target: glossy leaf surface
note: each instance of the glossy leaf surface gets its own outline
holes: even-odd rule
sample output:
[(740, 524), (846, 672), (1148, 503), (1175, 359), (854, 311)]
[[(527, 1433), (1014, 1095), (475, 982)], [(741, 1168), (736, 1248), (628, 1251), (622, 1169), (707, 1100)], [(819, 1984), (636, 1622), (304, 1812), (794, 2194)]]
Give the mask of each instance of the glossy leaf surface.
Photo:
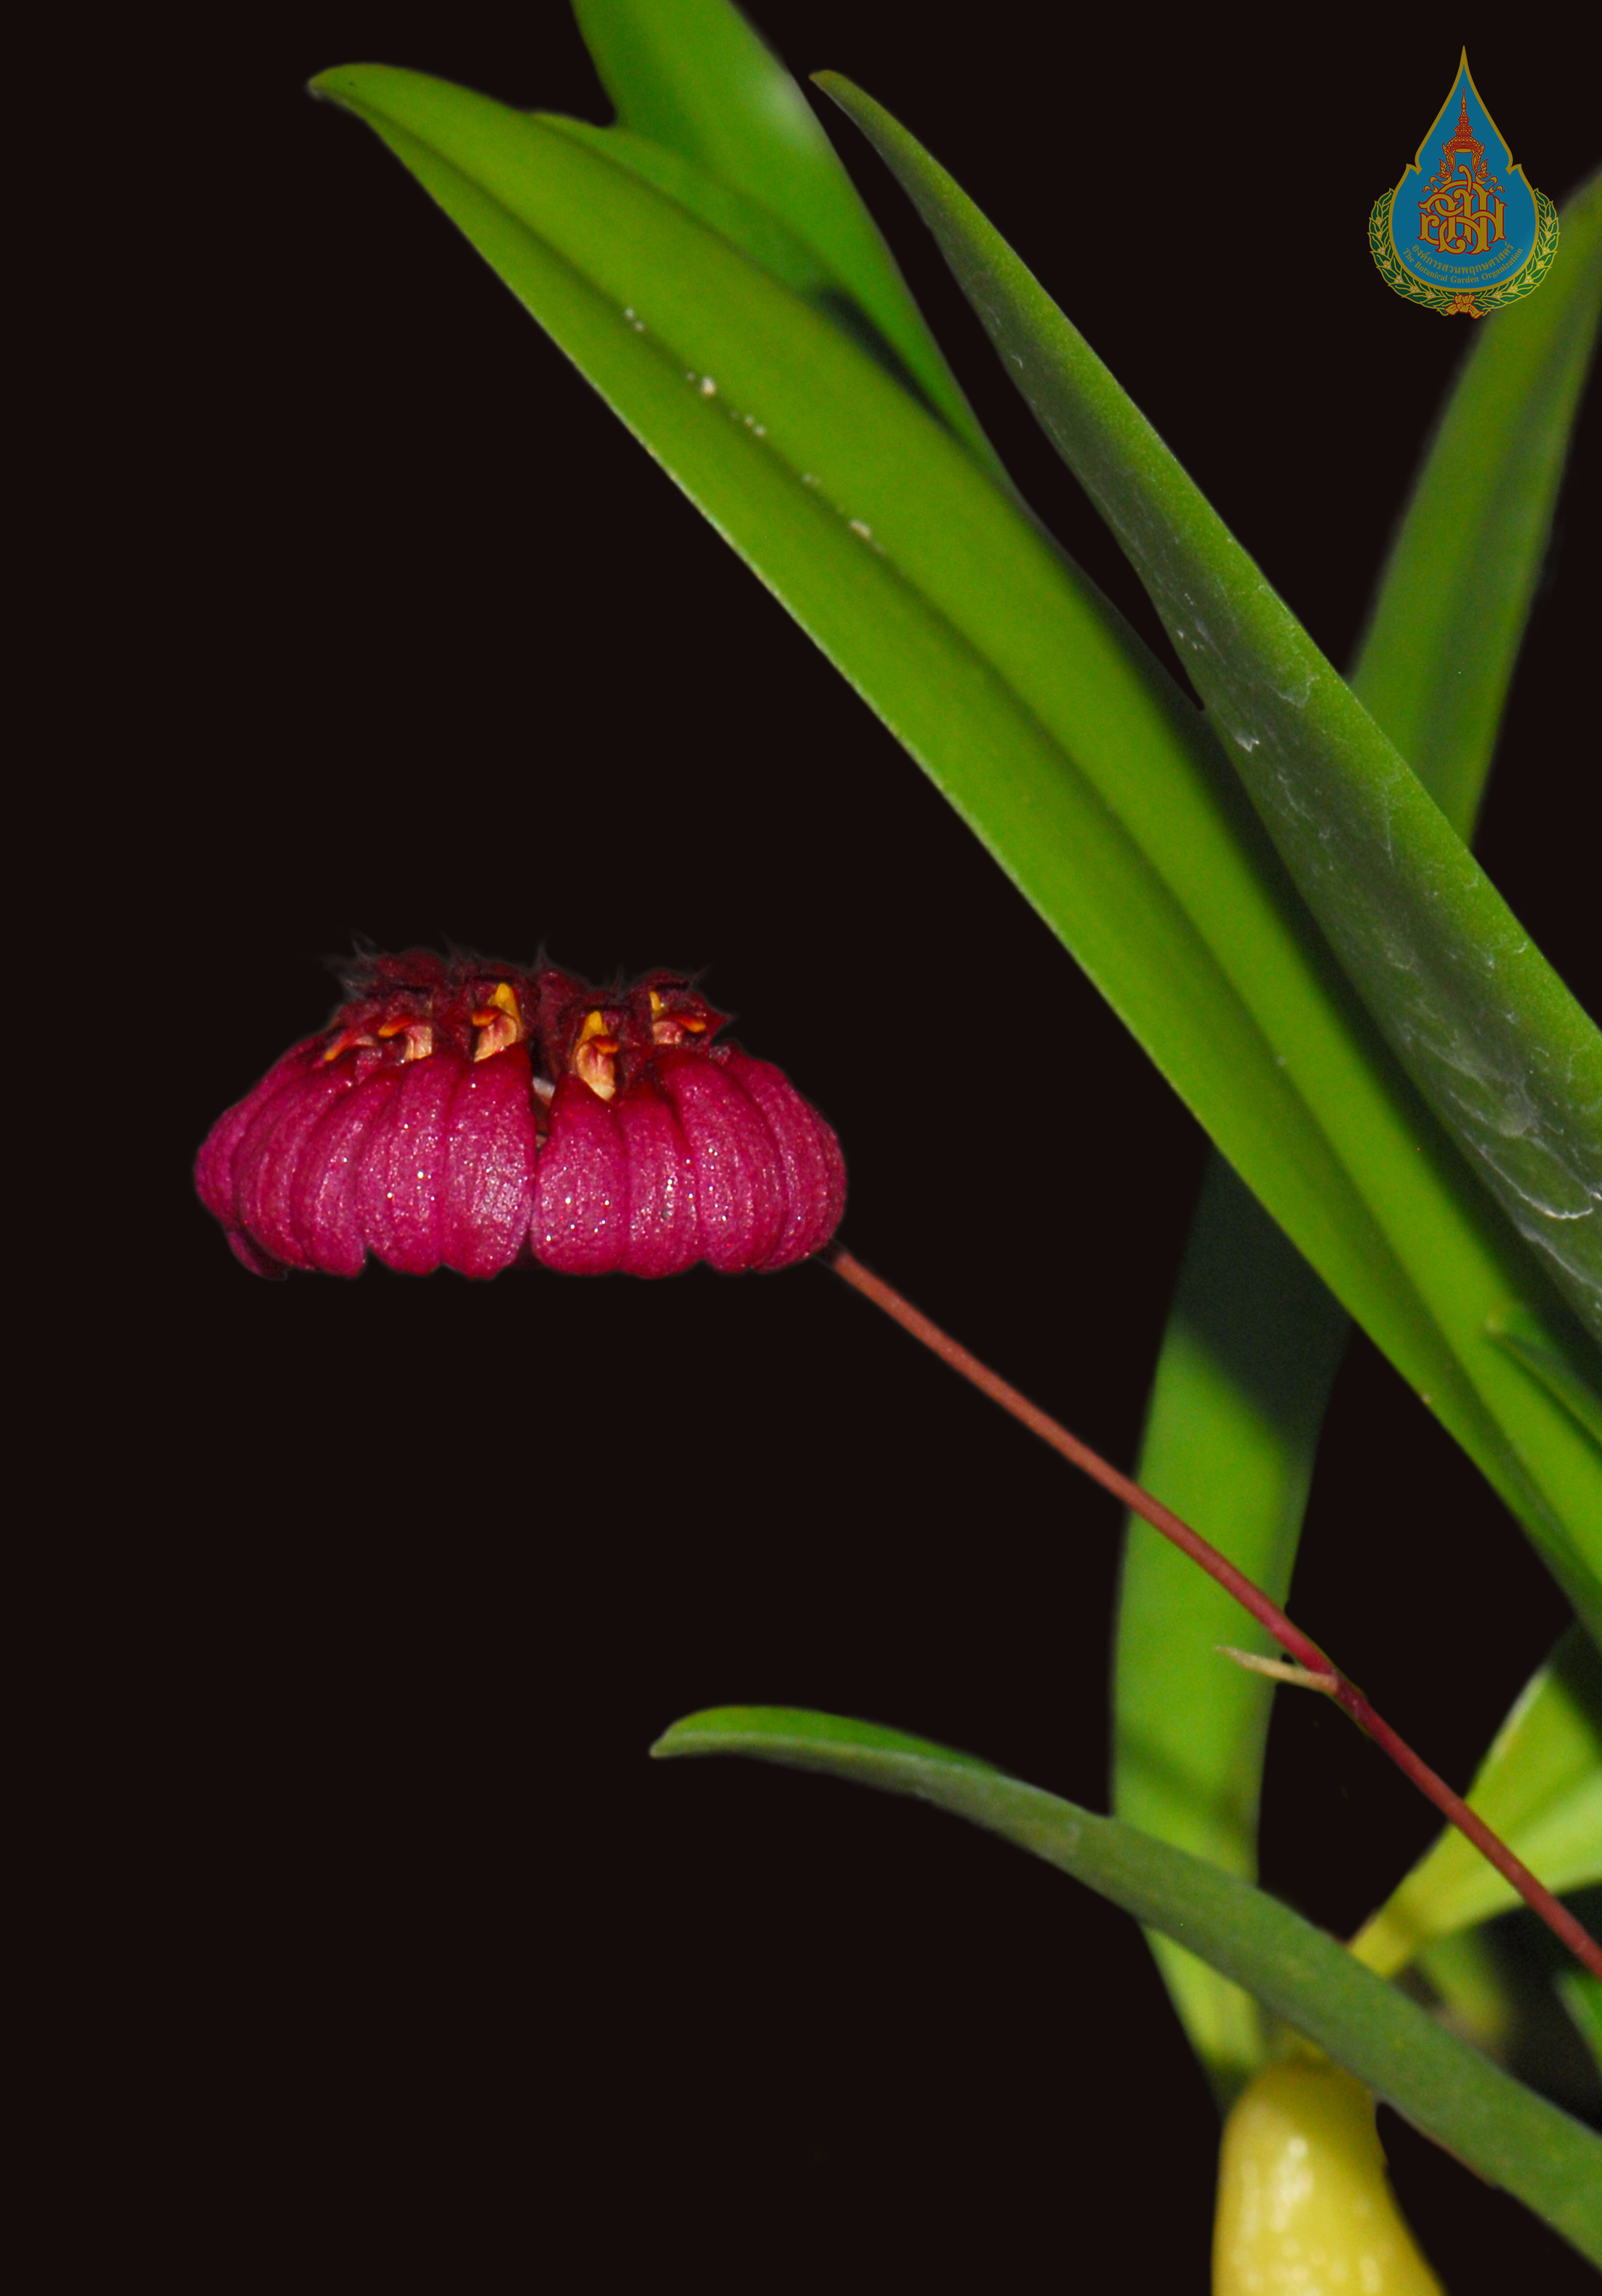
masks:
[[(1328, 662), (1111, 374), (975, 205), (891, 115), (836, 74), (818, 80), (859, 126), (914, 199), (1018, 388), (1134, 562), (1290, 873), (1395, 1051), (1469, 1163), (1597, 1335), (1602, 1338), (1602, 1037), (1524, 931), (1385, 733)], [(1602, 221), (1594, 191), (1582, 200), (1558, 259), (1589, 281), (1602, 258)]]
[(1315, 1927), (1269, 1896), (1170, 1845), (1007, 1776), (981, 1760), (881, 1726), (787, 1709), (720, 1708), (675, 1723), (653, 1750), (659, 1757), (736, 1753), (837, 1775), (925, 1800), (999, 1835), (1064, 1871), (1208, 1961), (1491, 2180), (1505, 2186), (1590, 2258), (1602, 2262), (1602, 2139), (1488, 2062)]
[[(1491, 762), (1499, 719), (1547, 545), (1556, 494), (1598, 323), (1598, 299), (1585, 265), (1568, 265), (1547, 305), (1533, 298), (1478, 331), (1418, 475), (1382, 578), (1352, 683), (1462, 836), (1472, 836)], [(1283, 1600), (1344, 1318), (1283, 1234), (1238, 1201), (1216, 1158), (1204, 1184), (1157, 1370), (1137, 1479), (1198, 1525), (1256, 1580)], [(1230, 1622), (1218, 1593), (1137, 1517), (1127, 1525), (1114, 1685), (1114, 1809), (1131, 1823), (1254, 1879), (1257, 1797), (1273, 1685), (1259, 1677), (1207, 1663), (1217, 1642), (1265, 1646)], [(1153, 1939), (1154, 1951), (1198, 2054), (1224, 2097), (1261, 2059), (1261, 2024), (1250, 1998), (1166, 1939)], [(1492, 1319), (1493, 1333), (1602, 1441), (1602, 1409), (1572, 1358), (1516, 1308)], [(1523, 1733), (1501, 1755), (1516, 1767), (1535, 1742)]]
[(1581, 1600), (1602, 1609), (1587, 1548), (1601, 1557), (1602, 1471), (1565, 1413), (1483, 1336), (1486, 1315), (1529, 1289), (1524, 1256), (1461, 1179), (1455, 1155), (1365, 1021), (1196, 715), (1122, 623), (947, 428), (840, 329), (660, 191), (561, 129), (420, 75), (366, 65), (324, 74), (316, 87), (368, 119), (922, 763), (1060, 935), (1269, 1210), (1480, 1462)]

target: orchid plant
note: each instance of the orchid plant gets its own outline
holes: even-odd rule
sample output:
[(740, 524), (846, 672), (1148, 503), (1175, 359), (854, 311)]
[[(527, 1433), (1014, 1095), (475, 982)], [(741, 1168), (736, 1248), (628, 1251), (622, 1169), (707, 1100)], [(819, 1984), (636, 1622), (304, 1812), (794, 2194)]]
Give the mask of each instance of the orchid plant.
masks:
[[(1217, 2296), (1269, 2284), (1292, 2237), (1347, 2261), (1352, 2284), (1393, 2291), (1436, 2285), (1385, 2194), (1371, 2109), (1376, 2095), (1602, 2263), (1602, 2139), (1499, 2063), (1480, 1933), (1532, 1884), (1570, 1945), (1561, 1997), (1602, 2064), (1602, 1956), (1561, 1899), (1602, 1880), (1602, 1039), (1468, 850), (1602, 305), (1602, 179), (1565, 208), (1559, 256), (1538, 295), (1483, 325), (1400, 527), (1353, 674), (1341, 677), (1035, 275), (908, 129), (846, 78), (818, 85), (908, 193), (1019, 390), (1138, 572), (1202, 708), (1054, 541), (1015, 489), (807, 98), (727, 0), (574, 0), (616, 123), (527, 113), (403, 69), (364, 64), (325, 72), (316, 91), (369, 124), (917, 760), (1096, 985), (1215, 1144), (1161, 1354), (1135, 1475), (1116, 1640), (1113, 1814), (1100, 1816), (946, 1747), (874, 1724), (785, 1708), (719, 1707), (673, 1723), (658, 1755), (742, 1754), (916, 1795), (1024, 1847), (1144, 1924), (1177, 2013), (1228, 2117), (1214, 2259)], [(1283, 1618), (1318, 1437), (1350, 1319), (1363, 1328), (1490, 1482), (1564, 1593), (1574, 1621), (1484, 1754), (1465, 1821), (1500, 1853), (1499, 1867), (1452, 1825), (1345, 1946), (1256, 1887), (1258, 1792), (1276, 1677), (1384, 1728), (1337, 1666)], [(691, 984), (661, 974), (616, 997), (568, 982), (538, 1093), (571, 1124), (620, 1085), (642, 1142), (657, 1107), (717, 1088), (764, 1114), (792, 1178), (738, 1266), (779, 1266), (823, 1244), (841, 1210), (834, 1135), (768, 1063), (699, 1044), (711, 1014)], [(289, 1054), (307, 1128), (372, 1075), (398, 1093), (429, 1021), (401, 974), (360, 980), (349, 1025)], [(556, 973), (455, 978), (449, 1074), (431, 1035), (413, 1065), (459, 1097), (511, 1046)], [(211, 1145), (203, 1184), (247, 1265), (309, 1264), (267, 1174), (241, 1196)], [(586, 1152), (537, 1150), (524, 1104), (523, 1218), (566, 1267), (555, 1193)], [(842, 1252), (834, 1264), (967, 1374), (1002, 1386)], [(1209, 1578), (1164, 1541), (1175, 1522), (1225, 1566)], [(455, 1259), (481, 1257), (464, 1179)], [(1299, 2202), (1288, 2161), (1317, 2169)]]

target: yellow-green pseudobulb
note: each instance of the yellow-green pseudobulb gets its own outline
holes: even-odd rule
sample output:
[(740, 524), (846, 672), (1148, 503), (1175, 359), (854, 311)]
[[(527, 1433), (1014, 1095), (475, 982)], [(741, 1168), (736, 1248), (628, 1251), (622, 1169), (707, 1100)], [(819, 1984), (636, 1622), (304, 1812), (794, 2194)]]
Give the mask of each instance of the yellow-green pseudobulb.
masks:
[(1421, 2255), (1392, 2196), (1368, 2091), (1347, 2072), (1328, 2062), (1291, 2060), (1270, 2066), (1253, 2079), (1228, 2115), (1222, 2143), (1214, 2240), (1213, 2296), (1443, 2296), (1442, 2285)]

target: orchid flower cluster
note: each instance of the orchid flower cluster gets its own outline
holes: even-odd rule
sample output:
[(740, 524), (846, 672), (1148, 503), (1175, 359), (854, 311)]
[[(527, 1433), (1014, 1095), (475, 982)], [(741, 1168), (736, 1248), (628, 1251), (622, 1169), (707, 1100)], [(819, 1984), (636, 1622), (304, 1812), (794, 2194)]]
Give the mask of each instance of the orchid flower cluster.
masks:
[(246, 1268), (275, 1278), (296, 1267), (355, 1276), (370, 1253), (397, 1271), (423, 1275), (444, 1266), (481, 1279), (528, 1259), (566, 1273), (669, 1276), (703, 1259), (721, 1273), (779, 1269), (814, 1253), (832, 1236), (844, 1206), (844, 1164), (834, 1133), (774, 1066), (717, 1038), (726, 1021), (686, 978), (662, 970), (606, 991), (546, 964), (534, 969), (419, 949), (362, 956), (345, 976), (347, 997), (325, 1029), (292, 1046), (212, 1129), (197, 1159), (196, 1186)]
[[(838, 74), (817, 80), (905, 187), (1037, 419), (1129, 556), (1202, 701), (1199, 709), (1028, 512), (800, 90), (727, 0), (579, 0), (579, 25), (620, 115), (616, 128), (527, 111), (387, 65), (340, 67), (313, 85), (373, 127), (920, 761), (1099, 987), (1215, 1141), (1135, 1480), (1110, 1468), (836, 1246), (834, 1270), (1187, 1554), (1257, 1621), (1255, 1650), (1218, 1644), (1208, 1603), (1130, 1526), (1114, 1670), (1114, 1816), (1101, 1816), (965, 1753), (875, 1724), (780, 1706), (705, 1709), (664, 1732), (658, 1756), (740, 1755), (911, 1793), (1022, 1846), (1138, 1918), (1226, 2119), (1216, 2218), (1214, 2296), (1319, 2284), (1425, 2296), (1439, 2285), (1393, 2207), (1372, 2115), (1380, 2096), (1595, 2262), (1602, 2262), (1602, 2145), (1592, 2130), (1499, 2063), (1482, 1978), (1434, 1956), (1524, 1898), (1571, 1951), (1560, 1998), (1602, 2067), (1602, 1947), (1558, 1899), (1602, 1882), (1594, 1814), (1602, 1770), (1601, 1230), (1576, 1204), (1599, 1200), (1602, 1038), (1467, 852), (1594, 335), (1602, 266), (1602, 177), (1565, 208), (1562, 253), (1539, 298), (1487, 324), (1420, 476), (1350, 682), (1342, 678), (1039, 281), (900, 121)], [(775, 1270), (827, 1246), (843, 1210), (845, 1167), (834, 1132), (776, 1069), (733, 1045), (693, 980), (665, 971), (604, 989), (562, 971), (414, 951), (359, 960), (340, 1010), (217, 1122), (197, 1162), (199, 1193), (252, 1272), (454, 1269), (480, 1279), (524, 1262), (576, 1274)], [(1569, 1601), (1576, 1622), (1524, 1690), (1464, 1799), (1398, 1739), (1340, 1669), (1279, 1609), (1345, 1325), (1353, 1315), (1504, 1499)], [(1256, 1886), (1256, 1812), (1270, 1681), (1339, 1702), (1453, 1822), (1346, 1948)], [(1438, 2020), (1392, 1980), (1417, 1964), (1451, 2015)], [(1228, 1543), (1215, 1547), (1143, 1486), (1150, 1481)], [(1218, 1687), (1220, 1648), (1256, 1679)]]

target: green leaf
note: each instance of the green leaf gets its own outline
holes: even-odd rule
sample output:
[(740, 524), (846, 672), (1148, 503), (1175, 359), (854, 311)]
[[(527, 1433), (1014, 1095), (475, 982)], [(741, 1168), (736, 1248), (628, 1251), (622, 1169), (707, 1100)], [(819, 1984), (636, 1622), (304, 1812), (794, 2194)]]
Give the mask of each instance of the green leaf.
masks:
[[(1467, 1799), (1496, 1833), (1549, 1888), (1559, 1894), (1602, 1881), (1602, 1653), (1577, 1629), (1571, 1630), (1522, 1693), (1474, 1779)], [(1351, 1951), (1383, 1976), (1393, 1975), (1434, 1940), (1512, 1909), (1519, 1901), (1511, 1887), (1454, 1828), (1447, 1828), (1351, 1943)]]
[[(1584, 269), (1572, 266), (1549, 303), (1534, 299), (1478, 331), (1416, 482), (1384, 571), (1352, 684), (1462, 836), (1472, 834), (1547, 541), (1556, 493), (1596, 325), (1594, 298), (1573, 290)], [(1316, 1442), (1346, 1322), (1329, 1295), (1215, 1156), (1205, 1178), (1157, 1369), (1137, 1479), (1203, 1529), (1278, 1601), (1288, 1587)], [(1127, 1524), (1115, 1666), (1113, 1808), (1129, 1822), (1250, 1879), (1255, 1877), (1257, 1803), (1273, 1685), (1212, 1657), (1219, 1641), (1266, 1649), (1266, 1638), (1235, 1620), (1219, 1591), (1136, 1516)], [(1264, 2056), (1261, 2021), (1250, 1997), (1169, 1939), (1150, 1940), (1177, 2008), (1223, 2103)], [(1490, 1331), (1601, 1441), (1602, 1405), (1549, 1332), (1513, 1306), (1491, 1318)], [(1482, 2013), (1490, 1979), (1469, 1989)]]
[(1197, 714), (1108, 605), (945, 427), (842, 332), (668, 197), (570, 134), (448, 85), (384, 66), (325, 73), (315, 86), (369, 120), (644, 441), (883, 718), (1046, 916), (1273, 1215), (1481, 1464), (1537, 1538), (1573, 1598), (1602, 1622), (1602, 1468), (1565, 1411), (1485, 1336), (1487, 1316), (1510, 1300), (1540, 1310), (1532, 1270), (1367, 1022)]
[(1491, 2181), (1504, 2185), (1592, 2260), (1602, 2261), (1602, 2139), (1493, 2066), (1313, 1926), (1263, 1892), (1171, 1846), (1006, 1775), (975, 1759), (883, 1727), (790, 1709), (735, 1708), (711, 1710), (675, 1723), (652, 1751), (660, 1757), (735, 1753), (830, 1774), (924, 1800), (1000, 1835), (1064, 1871), (1215, 1966)]
[[(1042, 427), (1102, 512), (1141, 577), (1291, 874), (1400, 1059), (1477, 1175), (1598, 1336), (1602, 1337), (1602, 1037), (1524, 931), (1386, 734), (1321, 653), (1114, 379), (970, 199), (888, 113), (837, 74), (817, 79), (858, 124), (908, 190)], [(1602, 255), (1602, 217), (1593, 199), (1568, 216), (1549, 288), (1592, 295)]]
[(1544, 558), (1557, 491), (1602, 309), (1602, 176), (1573, 197), (1563, 212), (1559, 254), (1541, 291), (1476, 327), (1470, 352), (1414, 488), (1351, 683), (1461, 837), (1473, 835), (1508, 688)]
[[(792, 242), (809, 254), (816, 276), (799, 290), (849, 324), (854, 311), (884, 342), (909, 381), (996, 479), (1006, 476), (870, 215), (795, 80), (728, 0), (573, 0), (577, 22), (630, 144), (628, 163), (682, 200), (685, 191), (657, 173), (664, 155), (678, 157), (699, 180), (740, 196), (746, 209), (776, 220)], [(684, 202), (752, 254), (751, 242), (693, 197)], [(796, 278), (770, 265), (792, 286)]]
[(1576, 1970), (1561, 1972), (1557, 1980), (1558, 1995), (1597, 2065), (1598, 2073), (1602, 2073), (1602, 1981), (1588, 1972)]
[(1497, 1941), (1484, 1924), (1451, 1932), (1420, 1949), (1416, 1964), (1427, 1980), (1434, 2010), (1455, 2030), (1486, 2054), (1505, 2063), (1520, 2038), (1522, 2005), (1518, 1987), (1497, 1949)]
[(827, 317), (838, 315), (839, 282), (812, 247), (772, 210), (708, 174), (675, 151), (620, 127), (602, 127), (560, 114), (535, 113), (541, 125), (584, 145), (667, 196)]
[(1587, 1380), (1573, 1356), (1565, 1349), (1549, 1330), (1516, 1304), (1493, 1311), (1487, 1326), (1490, 1335), (1517, 1360), (1524, 1364), (1565, 1408), (1577, 1424), (1602, 1446), (1602, 1399)]
[[(1566, 1980), (1585, 1977), (1533, 1915), (1520, 1912), (1450, 1932), (1421, 1948), (1409, 1966), (1408, 1989), (1412, 1993), (1422, 1978), (1432, 2013), (1515, 2076), (1550, 2095), (1583, 2094), (1584, 2070), (1574, 2064), (1572, 2042), (1574, 2016)], [(1602, 1892), (1594, 1887), (1575, 1893), (1570, 1902), (1579, 1919), (1595, 1932)]]
[[(1136, 1478), (1212, 1540), (1278, 1603), (1289, 1587), (1323, 1412), (1349, 1328), (1341, 1308), (1224, 1162), (1210, 1161), (1164, 1338)], [(1217, 1654), (1220, 1643), (1269, 1653), (1276, 1646), (1225, 1593), (1141, 1520), (1130, 1518), (1126, 1532), (1114, 1670), (1113, 1806), (1121, 1819), (1247, 1880), (1255, 1879), (1257, 1813), (1272, 1685)], [(1153, 1949), (1193, 2043), (1223, 2103), (1266, 2057), (1261, 2021), (1253, 1998), (1170, 1939), (1155, 1937)]]

